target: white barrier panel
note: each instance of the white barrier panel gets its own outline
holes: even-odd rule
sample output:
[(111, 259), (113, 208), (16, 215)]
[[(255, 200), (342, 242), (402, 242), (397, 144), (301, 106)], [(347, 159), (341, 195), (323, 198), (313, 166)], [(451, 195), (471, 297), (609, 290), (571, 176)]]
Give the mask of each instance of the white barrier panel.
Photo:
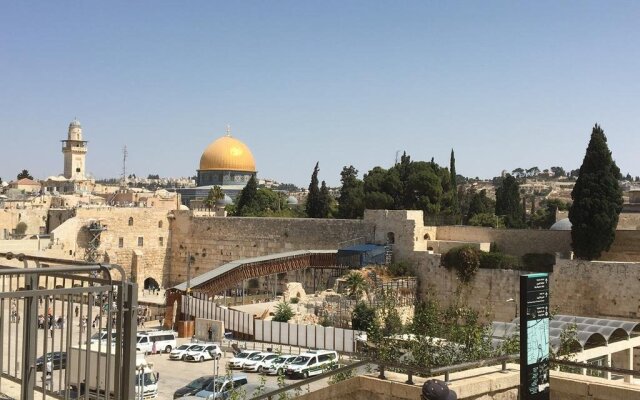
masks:
[(280, 323), (272, 321), (271, 326), (272, 337), (271, 340), (272, 343), (280, 343)]
[(297, 346), (298, 344), (298, 334), (297, 336), (298, 330), (298, 325), (291, 324), (290, 323), (288, 327), (289, 335), (288, 333), (289, 340), (289, 344), (292, 345)]
[(301, 347), (307, 347), (306, 333), (306, 329), (305, 326), (301, 325), (297, 325), (298, 346)]
[(321, 326), (315, 326), (315, 336), (316, 342), (315, 347), (318, 348), (323, 349), (327, 349), (325, 345), (325, 328)]
[(335, 350), (338, 351), (345, 351), (344, 348), (344, 329), (340, 328), (336, 328), (335, 331)]
[(355, 341), (354, 331), (352, 330), (345, 329), (344, 331), (343, 329), (344, 341), (344, 347), (343, 351), (348, 352), (353, 352), (355, 351), (354, 347)]
[(328, 350), (335, 350), (334, 342), (335, 338), (335, 334), (334, 329), (333, 327), (326, 327), (325, 330), (325, 337), (324, 348)]
[(263, 329), (264, 321), (259, 320), (255, 320), (257, 321), (254, 321), (255, 329), (255, 333), (254, 337), (256, 341), (264, 341), (263, 333)]

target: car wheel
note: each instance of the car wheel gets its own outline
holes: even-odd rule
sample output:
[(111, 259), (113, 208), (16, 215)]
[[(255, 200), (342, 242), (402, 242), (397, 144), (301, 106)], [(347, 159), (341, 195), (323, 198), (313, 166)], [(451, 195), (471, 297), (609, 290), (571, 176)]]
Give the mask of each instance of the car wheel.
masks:
[(277, 368), (276, 375), (283, 375), (283, 371), (280, 367), (278, 370)]
[(166, 353), (170, 353), (172, 349), (172, 347), (170, 346), (166, 346), (165, 351)]
[(204, 359), (201, 355), (198, 360), (198, 362), (203, 362)]
[(183, 362), (186, 358), (186, 355), (183, 354), (181, 357), (181, 359)]
[(309, 377), (309, 373), (308, 371), (304, 371), (303, 374), (302, 373), (304, 379), (310, 378)]
[(261, 366), (259, 366), (257, 370), (258, 373), (262, 373), (264, 372), (264, 368)]

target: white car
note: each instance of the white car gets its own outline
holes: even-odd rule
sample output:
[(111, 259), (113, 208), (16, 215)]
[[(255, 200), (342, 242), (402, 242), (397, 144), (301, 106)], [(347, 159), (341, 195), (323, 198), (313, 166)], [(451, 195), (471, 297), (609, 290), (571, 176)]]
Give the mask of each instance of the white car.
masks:
[(277, 354), (269, 352), (262, 352), (250, 356), (243, 366), (243, 370), (246, 371), (259, 372), (263, 372), (266, 364), (266, 362), (270, 361), (277, 358)]
[(175, 360), (184, 360), (188, 351), (193, 349), (198, 344), (183, 344), (178, 347), (172, 351), (171, 352), (169, 356), (170, 359)]
[(276, 358), (272, 359), (265, 363), (265, 367), (263, 369), (263, 373), (270, 375), (277, 375), (284, 374), (287, 365), (297, 357), (296, 355), (280, 355)]
[(255, 354), (260, 353), (260, 351), (256, 351), (254, 350), (252, 351), (246, 350), (239, 353), (232, 358), (228, 363), (229, 370), (230, 369), (242, 369), (244, 365), (244, 364), (248, 359), (250, 357)]
[(189, 361), (202, 362), (202, 361), (215, 359), (218, 360), (222, 357), (222, 352), (218, 344), (201, 344), (193, 347), (186, 352), (184, 360)]

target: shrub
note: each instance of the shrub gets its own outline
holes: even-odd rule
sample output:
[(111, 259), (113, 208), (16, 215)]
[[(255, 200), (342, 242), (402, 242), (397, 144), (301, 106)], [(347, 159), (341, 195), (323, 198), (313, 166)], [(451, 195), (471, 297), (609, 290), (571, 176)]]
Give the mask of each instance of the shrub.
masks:
[(441, 262), (442, 265), (448, 268), (455, 268), (458, 276), (462, 282), (469, 282), (475, 274), (480, 266), (479, 250), (476, 249), (470, 246), (459, 246), (451, 249), (443, 255)]
[(297, 297), (293, 297), (290, 299), (290, 303), (293, 304), (298, 304), (300, 299)]
[(550, 253), (528, 253), (522, 256), (523, 269), (530, 271), (537, 272), (552, 272), (555, 264), (555, 255)]
[(497, 252), (480, 252), (480, 268), (487, 269), (520, 269), (520, 262), (518, 258), (514, 256), (505, 255), (505, 254)]
[(276, 310), (272, 321), (281, 322), (287, 322), (294, 316), (294, 312), (289, 303), (285, 302), (281, 302), (276, 305)]
[(24, 222), (19, 222), (16, 226), (15, 231), (16, 235), (22, 236), (25, 235), (25, 234), (27, 230), (27, 224)]
[(387, 267), (387, 271), (392, 277), (396, 277), (415, 276), (415, 270), (414, 266), (407, 262), (396, 262), (388, 265)]

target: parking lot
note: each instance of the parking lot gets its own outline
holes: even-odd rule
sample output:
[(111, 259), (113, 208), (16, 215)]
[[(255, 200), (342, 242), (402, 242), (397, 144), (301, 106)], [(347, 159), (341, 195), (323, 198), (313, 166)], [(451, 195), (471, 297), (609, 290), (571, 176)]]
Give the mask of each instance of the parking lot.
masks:
[[(211, 360), (202, 362), (171, 361), (167, 353), (148, 355), (146, 360), (153, 363), (154, 370), (160, 374), (159, 391), (158, 399), (164, 400), (173, 399), (173, 395), (176, 390), (197, 378), (206, 375), (210, 375), (214, 373), (215, 362)], [(251, 396), (260, 385), (262, 375), (258, 373), (233, 370), (233, 375), (246, 374), (249, 383), (244, 388), (247, 399), (251, 398)], [(231, 351), (225, 351), (223, 357), (218, 363), (218, 375), (226, 375), (226, 364), (233, 357)], [(265, 376), (264, 388), (267, 392), (278, 388), (277, 376)], [(327, 385), (327, 378), (304, 386), (302, 393), (319, 389)], [(246, 346), (249, 350), (254, 348), (261, 350), (272, 346), (264, 343), (240, 342), (240, 346)], [(302, 349), (285, 347), (280, 348), (276, 345), (272, 350), (287, 353), (298, 354)], [(297, 383), (301, 380), (285, 378), (285, 384)], [(191, 342), (187, 339), (178, 339), (178, 345)], [(228, 343), (224, 341), (223, 349), (227, 348)]]

